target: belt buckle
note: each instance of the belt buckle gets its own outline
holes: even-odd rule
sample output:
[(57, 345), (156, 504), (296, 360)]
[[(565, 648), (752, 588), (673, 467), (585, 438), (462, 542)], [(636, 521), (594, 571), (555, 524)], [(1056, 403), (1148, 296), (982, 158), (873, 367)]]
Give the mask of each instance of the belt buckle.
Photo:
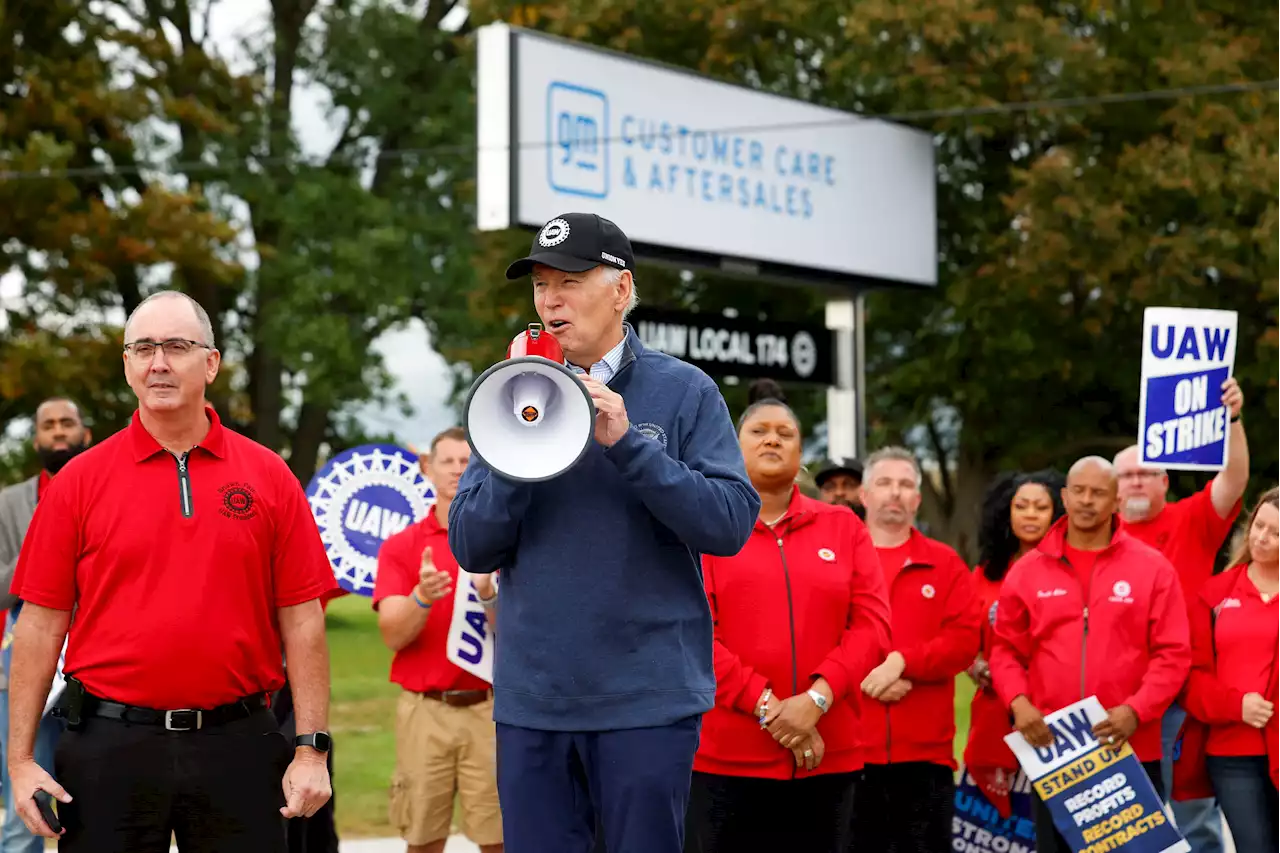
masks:
[[(169, 731), (183, 732), (197, 730), (203, 727), (203, 715), (201, 710), (195, 709), (166, 710), (164, 717), (164, 728)], [(193, 724), (185, 725), (180, 722), (174, 723), (176, 715), (188, 715), (184, 719), (191, 719)]]

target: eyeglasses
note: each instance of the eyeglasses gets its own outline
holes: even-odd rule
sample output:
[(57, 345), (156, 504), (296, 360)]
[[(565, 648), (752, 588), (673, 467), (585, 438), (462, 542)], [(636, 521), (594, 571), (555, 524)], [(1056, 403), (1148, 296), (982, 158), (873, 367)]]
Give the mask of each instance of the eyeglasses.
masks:
[(124, 346), (125, 352), (142, 360), (151, 360), (158, 349), (163, 349), (166, 358), (177, 358), (186, 355), (196, 348), (215, 349), (210, 346), (197, 341), (177, 338), (173, 338), (158, 342), (146, 340), (132, 342)]
[(1120, 481), (1144, 481), (1157, 479), (1163, 476), (1164, 472), (1159, 470), (1140, 470), (1121, 473), (1116, 478)]

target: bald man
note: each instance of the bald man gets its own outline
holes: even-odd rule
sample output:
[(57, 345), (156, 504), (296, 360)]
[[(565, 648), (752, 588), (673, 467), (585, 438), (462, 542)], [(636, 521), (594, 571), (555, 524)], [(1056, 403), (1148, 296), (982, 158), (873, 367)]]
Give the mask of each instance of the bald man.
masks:
[[(1116, 516), (1118, 483), (1114, 466), (1102, 457), (1085, 457), (1072, 466), (1062, 495), (1067, 512), (1034, 550), (1014, 564), (1003, 583), (997, 612), (990, 666), (994, 689), (1013, 714), (1015, 727), (1032, 746), (1048, 746), (1053, 740), (1042, 716), (1095, 694), (1109, 716), (1093, 728), (1096, 736), (1117, 750), (1129, 742), (1159, 794), (1164, 791), (1160, 772), (1162, 716), (1185, 682), (1191, 663), (1188, 620), (1178, 576), (1165, 556), (1126, 533)], [(1037, 853), (1069, 853), (1070, 849), (1055, 828), (1049, 811), (1036, 799)]]

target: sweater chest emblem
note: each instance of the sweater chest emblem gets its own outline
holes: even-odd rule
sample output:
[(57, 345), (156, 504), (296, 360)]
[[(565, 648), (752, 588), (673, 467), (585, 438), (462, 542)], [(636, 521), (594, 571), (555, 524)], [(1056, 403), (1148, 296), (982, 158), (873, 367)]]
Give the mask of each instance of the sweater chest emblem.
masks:
[(826, 562), (834, 562), (836, 558), (835, 552), (829, 548), (822, 548), (818, 550), (817, 554), (820, 559)]
[(921, 588), (921, 595), (926, 599), (933, 599), (936, 595), (936, 590), (934, 585), (925, 583)]
[(661, 426), (655, 423), (645, 422), (645, 423), (634, 424), (634, 428), (645, 437), (658, 442), (666, 449), (668, 441), (667, 434)]

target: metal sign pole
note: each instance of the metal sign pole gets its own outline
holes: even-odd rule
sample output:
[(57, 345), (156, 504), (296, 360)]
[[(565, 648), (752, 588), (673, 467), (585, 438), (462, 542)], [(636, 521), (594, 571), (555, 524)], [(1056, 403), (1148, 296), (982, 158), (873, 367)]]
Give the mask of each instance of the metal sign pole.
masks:
[(865, 295), (858, 293), (855, 305), (854, 351), (853, 356), (853, 385), (855, 400), (855, 409), (854, 418), (856, 457), (863, 460), (868, 453), (867, 438), (865, 355), (866, 351), (865, 317)]
[(827, 390), (827, 458), (848, 458), (858, 456), (858, 424), (860, 417), (857, 382), (856, 348), (855, 333), (857, 324), (854, 300), (846, 299), (828, 300), (825, 307), (826, 327), (834, 332), (836, 345), (836, 382)]

